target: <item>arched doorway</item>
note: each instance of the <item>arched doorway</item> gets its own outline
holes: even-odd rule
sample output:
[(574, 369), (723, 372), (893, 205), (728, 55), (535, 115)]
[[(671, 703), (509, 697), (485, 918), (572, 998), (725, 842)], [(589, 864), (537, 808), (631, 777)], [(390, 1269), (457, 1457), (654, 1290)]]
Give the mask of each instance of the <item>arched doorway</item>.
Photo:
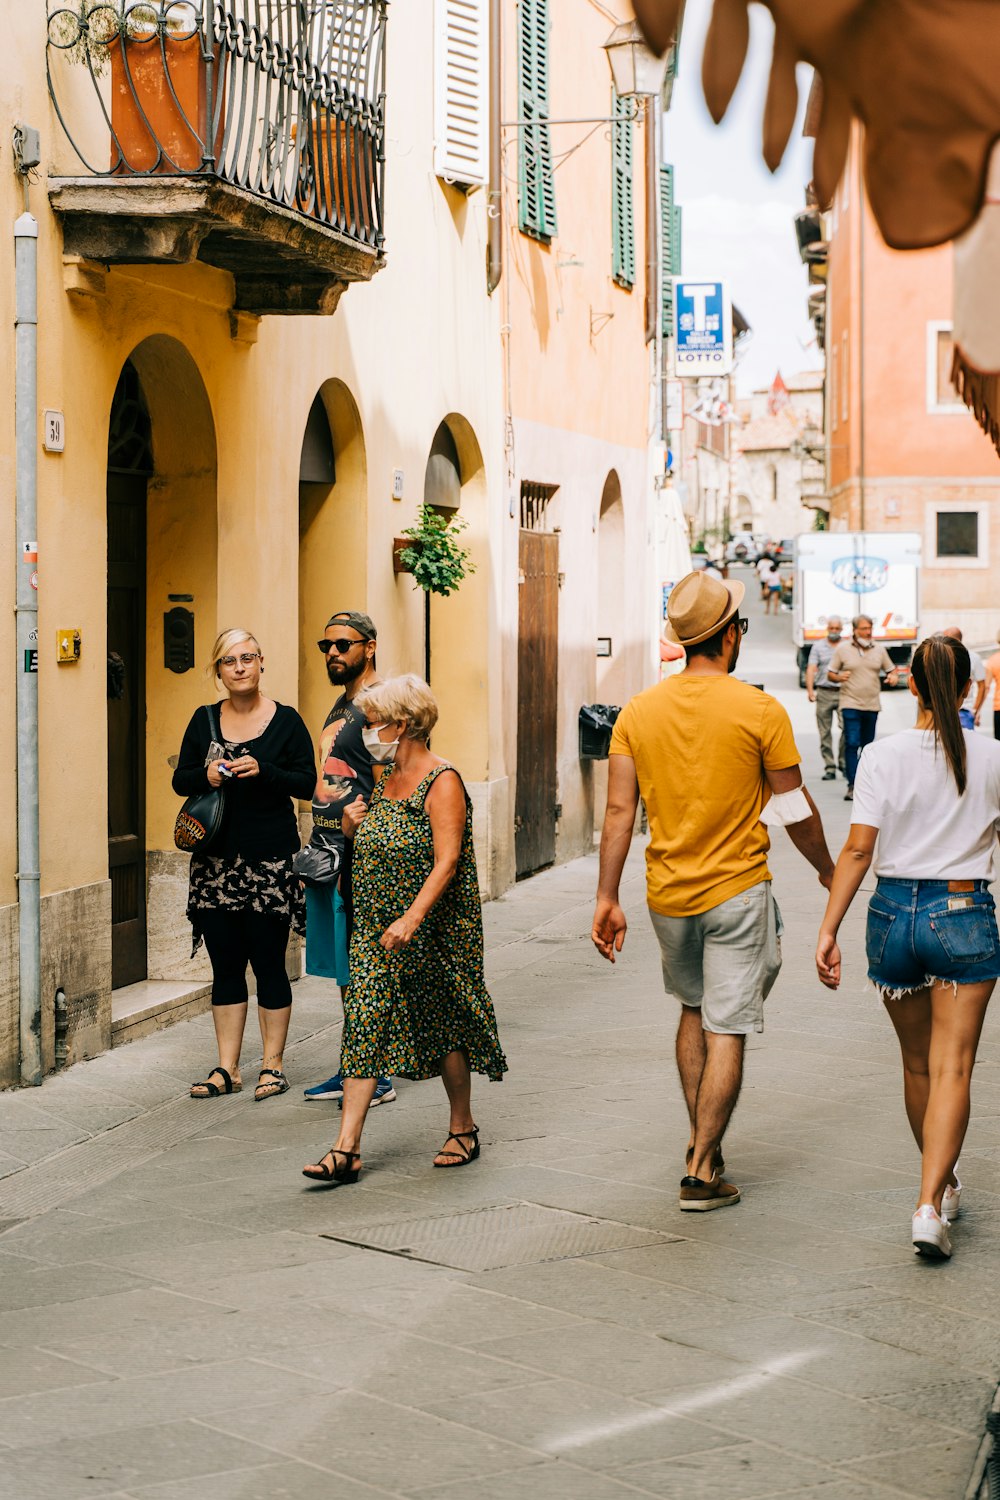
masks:
[(447, 514), (459, 514), (468, 523), (460, 542), (469, 552), (475, 571), (468, 573), (454, 594), (425, 598), (425, 627), (433, 689), (441, 713), (434, 737), (435, 752), (459, 764), (468, 782), (486, 781), (489, 769), (488, 636), (489, 555), (486, 473), (481, 449), (471, 424), (458, 413), (449, 413), (437, 427), (430, 446), (424, 484), (424, 502)]
[[(151, 978), (189, 977), (190, 936), (177, 886), (187, 860), (173, 848), (172, 832), (178, 804), (170, 786), (171, 765), (189, 716), (206, 697), (204, 668), (217, 628), (216, 442), (211, 407), (200, 373), (188, 350), (168, 335), (153, 335), (139, 344), (125, 361), (113, 397), (109, 421), (107, 496), (108, 800), (109, 868), (112, 890), (112, 988)], [(181, 650), (171, 649), (168, 614), (183, 610), (191, 631)]]
[(315, 739), (334, 701), (324, 664), (315, 647), (331, 614), (340, 609), (367, 609), (367, 472), (365, 446), (359, 410), (348, 388), (338, 378), (326, 381), (313, 400), (304, 427), (299, 476), (299, 710)]

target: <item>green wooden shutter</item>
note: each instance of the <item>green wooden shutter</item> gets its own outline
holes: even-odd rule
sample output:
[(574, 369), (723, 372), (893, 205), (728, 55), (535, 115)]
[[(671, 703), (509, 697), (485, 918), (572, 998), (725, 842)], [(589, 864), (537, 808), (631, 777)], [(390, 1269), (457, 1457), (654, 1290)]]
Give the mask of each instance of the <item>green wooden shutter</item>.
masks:
[(674, 304), (672, 276), (680, 273), (680, 249), (678, 241), (680, 228), (679, 211), (674, 202), (673, 165), (661, 164), (659, 171), (661, 240), (661, 332), (663, 337), (671, 337), (674, 332)]
[[(521, 231), (548, 242), (557, 232), (554, 175), (549, 127), (547, 123), (519, 125), (519, 226)], [(518, 0), (518, 117), (520, 121), (549, 121), (549, 0)]]
[(613, 278), (618, 285), (631, 289), (635, 282), (635, 240), (633, 198), (633, 130), (629, 102), (613, 93), (612, 154), (612, 246)]

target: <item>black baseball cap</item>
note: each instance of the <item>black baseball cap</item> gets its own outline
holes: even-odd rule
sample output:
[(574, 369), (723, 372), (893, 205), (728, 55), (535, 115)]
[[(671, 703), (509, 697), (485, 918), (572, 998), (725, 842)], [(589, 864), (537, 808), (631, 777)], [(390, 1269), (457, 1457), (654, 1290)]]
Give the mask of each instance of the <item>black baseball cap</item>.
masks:
[(377, 641), (377, 629), (371, 618), (363, 612), (348, 610), (337, 612), (330, 617), (325, 628), (328, 630), (335, 626), (347, 626), (353, 629), (366, 640)]

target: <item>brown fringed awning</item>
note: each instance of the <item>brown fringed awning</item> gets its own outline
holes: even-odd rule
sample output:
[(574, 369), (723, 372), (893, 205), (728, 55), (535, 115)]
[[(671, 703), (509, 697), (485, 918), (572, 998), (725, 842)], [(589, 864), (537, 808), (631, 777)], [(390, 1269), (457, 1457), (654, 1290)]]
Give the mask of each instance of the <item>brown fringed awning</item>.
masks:
[[(872, 209), (886, 242), (895, 249), (923, 248), (944, 243), (970, 228), (983, 202), (990, 150), (1000, 135), (1000, 8), (997, 0), (760, 0), (772, 14), (777, 30), (763, 125), (763, 155), (772, 171), (779, 165), (795, 122), (798, 93), (794, 69), (800, 60), (812, 64), (823, 81), (814, 158), (814, 185), (821, 204), (829, 204), (846, 160), (852, 117), (863, 122), (866, 185)], [(703, 61), (703, 87), (710, 112), (717, 123), (723, 118), (742, 72), (749, 40), (749, 0), (715, 0)], [(685, 0), (633, 0), (635, 12), (649, 45), (661, 55), (675, 36)]]
[(952, 377), (956, 389), (1000, 452), (1000, 246), (1000, 148), (992, 156), (984, 205), (973, 227), (955, 243), (953, 325), (955, 349)]

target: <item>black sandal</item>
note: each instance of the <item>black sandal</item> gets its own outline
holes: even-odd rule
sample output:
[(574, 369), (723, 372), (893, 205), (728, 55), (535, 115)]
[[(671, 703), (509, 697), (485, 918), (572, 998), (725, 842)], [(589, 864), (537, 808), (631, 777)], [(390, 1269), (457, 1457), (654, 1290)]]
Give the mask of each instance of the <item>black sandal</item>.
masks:
[[(224, 1093), (228, 1095), (242, 1090), (242, 1082), (234, 1083), (229, 1072), (220, 1066), (216, 1066), (210, 1071), (207, 1079), (192, 1084), (190, 1097), (197, 1099), (219, 1097)], [(224, 1080), (224, 1088), (220, 1088), (210, 1081), (211, 1077), (217, 1074)], [(193, 1090), (204, 1088), (207, 1092), (203, 1094), (195, 1094)]]
[[(437, 1155), (452, 1158), (450, 1162), (440, 1162), (435, 1160), (432, 1165), (448, 1169), (468, 1164), (477, 1159), (480, 1153), (479, 1130), (477, 1126), (473, 1126), (470, 1131), (456, 1132), (450, 1133)], [(472, 1141), (471, 1148), (463, 1148), (459, 1151), (449, 1151), (445, 1149), (449, 1140), (455, 1140), (459, 1145), (464, 1140)]]
[[(360, 1169), (352, 1165), (360, 1160), (360, 1153), (354, 1153), (331, 1147), (326, 1154), (334, 1158), (332, 1167), (326, 1165), (324, 1160), (316, 1165), (302, 1169), (302, 1175), (311, 1180), (338, 1185), (349, 1185), (358, 1182)], [(337, 1166), (336, 1157), (341, 1157), (345, 1160), (343, 1166)]]
[[(258, 1083), (255, 1090), (254, 1097), (255, 1102), (260, 1102), (267, 1098), (280, 1095), (289, 1090), (290, 1086), (283, 1072), (269, 1068), (261, 1068)], [(277, 1081), (272, 1084), (262, 1082), (266, 1075), (272, 1077)]]

